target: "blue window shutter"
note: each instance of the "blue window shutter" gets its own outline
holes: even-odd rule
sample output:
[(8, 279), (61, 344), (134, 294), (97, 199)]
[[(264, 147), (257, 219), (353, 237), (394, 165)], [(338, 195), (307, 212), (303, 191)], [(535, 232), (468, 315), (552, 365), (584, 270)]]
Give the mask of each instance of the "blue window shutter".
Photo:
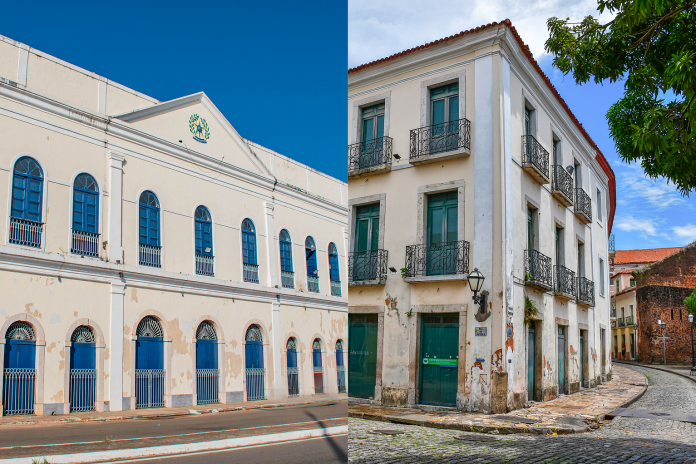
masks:
[(73, 210), (73, 229), (81, 231), (83, 230), (84, 220), (84, 194), (80, 190), (74, 189)]
[(148, 209), (141, 205), (139, 209), (139, 239), (140, 243), (146, 245), (150, 245), (149, 236), (149, 218)]
[(150, 245), (159, 246), (159, 210), (151, 209), (149, 211), (149, 233)]
[(280, 243), (281, 265), (281, 270), (288, 272), (293, 272), (292, 257), (291, 244), (289, 241), (281, 240)]

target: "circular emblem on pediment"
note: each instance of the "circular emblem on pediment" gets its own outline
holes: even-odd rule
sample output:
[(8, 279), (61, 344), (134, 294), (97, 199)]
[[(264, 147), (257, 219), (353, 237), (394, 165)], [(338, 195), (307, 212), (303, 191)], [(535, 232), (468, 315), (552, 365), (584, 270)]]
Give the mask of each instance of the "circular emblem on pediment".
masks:
[(189, 124), (190, 130), (193, 135), (194, 140), (203, 143), (207, 143), (207, 141), (210, 137), (210, 131), (206, 120), (200, 117), (196, 114), (193, 114), (189, 120)]

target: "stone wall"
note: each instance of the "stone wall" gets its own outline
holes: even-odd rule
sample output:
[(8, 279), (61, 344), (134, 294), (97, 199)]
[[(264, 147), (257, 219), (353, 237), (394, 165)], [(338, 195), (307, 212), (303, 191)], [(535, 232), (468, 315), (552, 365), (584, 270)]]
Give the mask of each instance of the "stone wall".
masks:
[(638, 287), (646, 287), (652, 285), (659, 285), (671, 287), (683, 287), (693, 289), (696, 284), (696, 241), (675, 253), (660, 261), (655, 262), (651, 265), (640, 268), (633, 272)]

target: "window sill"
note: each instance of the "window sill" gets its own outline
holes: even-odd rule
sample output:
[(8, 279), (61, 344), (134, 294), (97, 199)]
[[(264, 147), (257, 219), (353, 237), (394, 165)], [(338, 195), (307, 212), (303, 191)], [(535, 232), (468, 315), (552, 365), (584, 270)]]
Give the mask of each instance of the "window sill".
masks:
[(455, 281), (466, 281), (468, 277), (468, 274), (455, 274), (453, 275), (444, 275), (422, 276), (406, 277), (404, 282), (411, 283), (432, 282)]
[(355, 179), (371, 175), (374, 175), (382, 173), (390, 172), (392, 168), (391, 163), (385, 163), (367, 168), (350, 171), (348, 173), (348, 177), (351, 179)]
[(414, 158), (412, 157), (409, 158), (409, 163), (412, 165), (418, 165), (431, 163), (443, 161), (451, 159), (458, 158), (466, 157), (470, 156), (470, 149), (463, 147), (458, 148), (458, 149), (450, 151), (442, 152), (430, 155), (425, 155)]

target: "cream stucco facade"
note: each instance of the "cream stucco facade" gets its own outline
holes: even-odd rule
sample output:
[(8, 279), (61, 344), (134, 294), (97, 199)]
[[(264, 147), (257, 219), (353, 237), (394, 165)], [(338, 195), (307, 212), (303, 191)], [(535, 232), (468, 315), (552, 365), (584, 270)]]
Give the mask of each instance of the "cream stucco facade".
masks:
[[(349, 70), (348, 97), (349, 189), (349, 303), (351, 396), (386, 405), (437, 404), (471, 410), (502, 412), (523, 406), (527, 400), (546, 400), (595, 386), (611, 376), (610, 345), (608, 239), (614, 207), (610, 201), (611, 169), (533, 62), (512, 27), (501, 22)], [(374, 391), (354, 396), (354, 353), (368, 353), (373, 347), (362, 340), (354, 342), (353, 327), (364, 323), (365, 315), (375, 315), (376, 347)], [(437, 244), (431, 231), (434, 195), (451, 192), (449, 207), (458, 214), (446, 231), (449, 238)], [(358, 245), (359, 221), (369, 205), (379, 206), (379, 234), (369, 246)], [(466, 276), (476, 268), (486, 277), (482, 289), (488, 299), (482, 311), (474, 301)], [(433, 344), (449, 343), (449, 358), (456, 359), (456, 380), (452, 380), (452, 362), (441, 361), (440, 372), (430, 373)], [(382, 116), (378, 143), (363, 134), (375, 113)], [(560, 167), (574, 190), (564, 197), (556, 183), (554, 164)], [(438, 94), (449, 95), (449, 119), (436, 119)], [(530, 299), (538, 310), (528, 327), (525, 323), (525, 298)], [(532, 160), (521, 139), (540, 148)], [(442, 390), (441, 399), (431, 393), (433, 388)], [(436, 146), (436, 134), (445, 145)]]
[[(0, 35), (0, 191), (4, 197), (0, 204), (0, 270), (2, 349), (9, 346), (5, 337), (14, 322), (26, 323), (34, 331), (36, 380), (33, 411), (37, 414), (68, 413), (71, 409), (70, 364), (73, 333), (77, 327), (87, 326), (93, 335), (96, 376), (94, 408), (114, 411), (136, 408), (136, 329), (147, 315), (158, 320), (165, 375), (163, 399), (165, 407), (197, 404), (197, 329), (205, 320), (216, 329), (219, 403), (247, 400), (246, 351), (248, 328), (256, 326), (261, 334), (263, 376), (260, 398), (281, 398), (289, 396), (287, 346), (294, 337), (297, 356), (297, 395), (345, 392), (339, 357), (347, 336), (347, 184), (241, 137), (205, 94), (199, 93), (164, 103)], [(40, 167), (37, 235), (29, 240), (17, 240), (17, 225), (34, 223), (13, 217), (17, 161), (31, 159)], [(76, 178), (84, 172), (96, 182), (96, 234), (89, 235), (97, 245), (88, 253), (76, 252), (75, 213)], [(158, 201), (158, 242), (154, 248), (158, 266), (144, 266), (141, 223), (143, 192), (153, 192)], [(196, 261), (197, 217), (200, 205), (209, 211), (209, 236), (201, 242), (205, 273)], [(242, 255), (244, 220), (253, 222), (254, 264)], [(193, 114), (206, 121), (210, 132), (205, 143), (195, 140), (189, 125)], [(316, 258), (318, 289), (308, 283), (306, 248), (311, 236), (315, 245), (309, 252)], [(289, 232), (292, 263), (281, 261), (279, 237), (283, 229)], [(336, 250), (338, 269), (329, 270), (329, 250)]]

